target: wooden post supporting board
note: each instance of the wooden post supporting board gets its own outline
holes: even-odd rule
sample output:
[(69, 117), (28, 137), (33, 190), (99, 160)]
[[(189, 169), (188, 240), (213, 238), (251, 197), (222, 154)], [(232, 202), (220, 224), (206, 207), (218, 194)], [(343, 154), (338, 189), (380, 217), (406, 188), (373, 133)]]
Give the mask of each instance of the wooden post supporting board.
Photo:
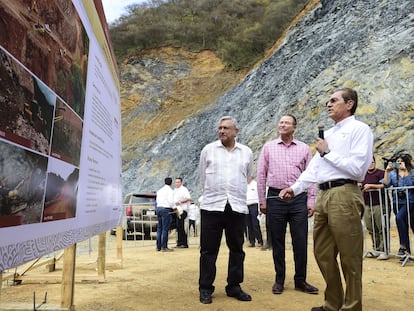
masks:
[(72, 244), (74, 245), (68, 247), (64, 250), (63, 263), (62, 281), (61, 292), (61, 308), (68, 308), (68, 310), (72, 310), (74, 306), (74, 291), (75, 277), (76, 255), (76, 244)]
[(100, 281), (104, 281), (105, 279), (105, 275), (106, 255), (106, 232), (99, 234), (98, 251), (98, 277)]
[(116, 233), (117, 249), (117, 258), (121, 260), (121, 265), (122, 267), (123, 254), (122, 250), (122, 246), (123, 238), (122, 240), (123, 234), (123, 228), (122, 226), (118, 226), (116, 229)]

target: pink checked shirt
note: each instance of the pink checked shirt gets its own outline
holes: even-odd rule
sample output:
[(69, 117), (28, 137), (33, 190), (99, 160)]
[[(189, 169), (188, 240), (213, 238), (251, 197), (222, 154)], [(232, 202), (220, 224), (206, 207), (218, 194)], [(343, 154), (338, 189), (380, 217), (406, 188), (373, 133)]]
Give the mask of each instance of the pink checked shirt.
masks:
[[(312, 157), (310, 149), (308, 145), (298, 140), (294, 139), (290, 145), (287, 145), (279, 138), (266, 143), (262, 149), (258, 160), (257, 175), (257, 184), (259, 199), (261, 204), (266, 202), (266, 186), (278, 189), (283, 189), (291, 186), (298, 178), (307, 167)], [(317, 192), (316, 185), (314, 184), (308, 188), (308, 206), (314, 206)]]

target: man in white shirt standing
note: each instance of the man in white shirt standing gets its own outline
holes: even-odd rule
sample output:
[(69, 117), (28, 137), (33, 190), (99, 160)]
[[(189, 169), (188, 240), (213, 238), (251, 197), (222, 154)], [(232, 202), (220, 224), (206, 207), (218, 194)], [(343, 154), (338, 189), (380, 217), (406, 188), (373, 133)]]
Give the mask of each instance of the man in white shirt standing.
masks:
[(177, 243), (176, 248), (188, 248), (188, 242), (187, 235), (185, 229), (184, 223), (188, 213), (188, 207), (191, 200), (190, 194), (187, 188), (183, 184), (182, 178), (178, 177), (175, 181), (174, 198), (175, 206), (177, 210), (177, 221), (176, 219), (177, 227)]
[(197, 226), (199, 215), (199, 209), (197, 205), (193, 202), (191, 202), (188, 208), (188, 221), (189, 219), (188, 226), (188, 232), (190, 236), (191, 228), (192, 227), (193, 227), (194, 237), (198, 236), (197, 235)]
[(244, 272), (244, 262), (245, 254), (243, 249), (245, 226), (245, 218), (248, 213), (246, 201), (247, 177), (252, 175), (253, 155), (250, 148), (237, 142), (236, 137), (239, 131), (235, 119), (226, 115), (220, 119), (218, 127), (219, 140), (206, 145), (201, 152), (199, 167), (203, 198), (201, 208), (200, 267), (199, 285), (200, 303), (208, 304), (212, 302), (212, 295), (215, 288), (213, 284), (216, 276), (216, 262), (221, 242), (223, 230), (226, 236), (226, 241), (229, 251), (228, 270), (226, 292), (227, 296), (236, 298), (241, 301), (252, 301), (251, 296), (243, 291), (239, 285), (243, 282)]
[(263, 246), (263, 241), (262, 234), (260, 228), (260, 224), (258, 219), (259, 207), (259, 198), (257, 188), (257, 182), (255, 181), (253, 176), (249, 176), (247, 188), (247, 192), (246, 196), (248, 209), (249, 209), (249, 213), (247, 217), (248, 237), (250, 243), (249, 247), (255, 247), (256, 239), (259, 247)]
[[(323, 137), (317, 138), (315, 146), (317, 151), (306, 169), (292, 186), (281, 191), (279, 195), (282, 199), (289, 199), (301, 193), (313, 183), (319, 183), (319, 190), (314, 210), (314, 255), (326, 283), (325, 296), (324, 306), (313, 307), (310, 311), (335, 311), (339, 310), (362, 311), (362, 270), (363, 248), (363, 232), (361, 222), (361, 216), (364, 209), (364, 203), (362, 193), (357, 183), (363, 181), (373, 156), (373, 134), (368, 125), (355, 119), (354, 114), (357, 108), (358, 102), (357, 92), (348, 88), (336, 90), (330, 97), (326, 105), (328, 115), (335, 123), (334, 127), (328, 130)], [(345, 294), (340, 274), (343, 274), (346, 284)], [(339, 253), (340, 259), (340, 265), (337, 259)]]
[(173, 211), (175, 205), (174, 202), (174, 193), (171, 187), (172, 182), (172, 178), (168, 177), (164, 181), (165, 183), (163, 187), (157, 191), (157, 196), (156, 200), (157, 204), (157, 215), (158, 223), (157, 230), (156, 247), (157, 251), (169, 252), (174, 250), (168, 248), (168, 235), (171, 222), (171, 214)]

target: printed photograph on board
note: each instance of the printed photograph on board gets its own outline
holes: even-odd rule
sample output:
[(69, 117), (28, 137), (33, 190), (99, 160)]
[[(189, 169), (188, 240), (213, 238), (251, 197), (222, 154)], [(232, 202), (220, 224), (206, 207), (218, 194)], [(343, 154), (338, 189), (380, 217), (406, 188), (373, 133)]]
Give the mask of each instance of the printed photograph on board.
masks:
[(65, 162), (50, 157), (48, 168), (46, 191), (42, 222), (55, 221), (64, 219), (73, 218), (76, 216), (76, 210), (79, 176), (79, 169)]
[(30, 71), (41, 80), (70, 106), (83, 120), (84, 114), (89, 45), (90, 40), (72, 1), (5, 0), (0, 0), (0, 45), (10, 53)]
[(45, 154), (49, 153), (50, 142), (52, 127), (52, 122), (56, 97), (50, 89), (34, 76), (29, 73), (25, 68), (10, 55), (0, 48), (0, 121), (0, 137), (38, 152)]
[(41, 219), (45, 189), (48, 158), (46, 157), (24, 149), (11, 143), (0, 140), (0, 227), (7, 227), (35, 223), (39, 223)]
[(55, 116), (53, 122), (53, 136), (51, 146), (51, 156), (79, 167), (82, 136), (83, 123), (79, 116), (67, 105), (58, 98), (56, 104)]

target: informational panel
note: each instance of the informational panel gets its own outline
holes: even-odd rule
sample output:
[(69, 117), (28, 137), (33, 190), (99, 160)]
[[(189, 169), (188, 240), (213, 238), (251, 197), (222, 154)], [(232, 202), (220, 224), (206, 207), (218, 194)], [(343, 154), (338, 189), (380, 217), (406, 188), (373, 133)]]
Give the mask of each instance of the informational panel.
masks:
[(121, 217), (121, 127), (119, 86), (114, 59), (107, 34), (107, 29), (100, 0), (67, 0), (61, 1), (31, 0), (0, 0), (0, 271), (61, 249), (117, 226)]

